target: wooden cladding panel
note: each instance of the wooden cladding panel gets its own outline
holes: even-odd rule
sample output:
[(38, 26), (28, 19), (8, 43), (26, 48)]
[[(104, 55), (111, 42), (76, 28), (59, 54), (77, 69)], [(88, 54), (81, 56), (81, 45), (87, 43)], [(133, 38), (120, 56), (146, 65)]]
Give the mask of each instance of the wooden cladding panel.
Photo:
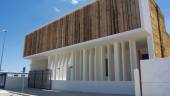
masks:
[(105, 0), (100, 0), (99, 4), (100, 6), (99, 5), (100, 15), (100, 37), (104, 37), (107, 36), (107, 15), (106, 17), (107, 13), (106, 15), (107, 11), (106, 13), (107, 2), (109, 1)]
[(59, 20), (55, 21), (50, 24), (45, 26), (38, 30), (26, 36), (25, 42), (26, 44), (25, 45), (24, 56), (28, 56), (55, 49), (87, 41), (119, 33), (141, 27), (140, 16), (138, 0), (97, 0), (97, 1), (82, 8), (77, 10), (66, 16), (65, 16)]
[[(129, 30), (129, 18), (128, 20), (129, 16), (127, 15), (123, 15), (124, 24), (124, 28), (125, 30)], [(128, 14), (128, 2), (127, 1), (122, 3), (123, 7), (123, 13)], [(140, 23), (141, 22), (137, 23), (140, 24)]]
[(99, 2), (95, 2), (95, 3), (91, 5), (91, 12), (90, 10), (91, 14), (90, 13), (91, 17), (91, 26), (94, 26), (92, 27), (91, 28), (91, 38), (94, 39), (98, 38), (100, 35), (99, 31), (100, 33), (100, 28), (99, 23), (100, 25), (99, 18), (100, 18), (99, 13)]
[(135, 7), (135, 15), (136, 25), (135, 23), (134, 27), (137, 28), (141, 26), (140, 16), (139, 12), (140, 8), (139, 10), (139, 4), (138, 6), (139, 2), (138, 0), (134, 0), (135, 2), (134, 6), (135, 5), (134, 9)]
[(170, 57), (170, 37), (168, 33), (164, 33), (163, 36), (163, 43), (164, 53), (164, 57)]
[(152, 22), (153, 36), (154, 41), (155, 53), (156, 58), (157, 57), (161, 57), (161, 51), (160, 40), (159, 31), (158, 27), (159, 29), (157, 14), (156, 6), (154, 2), (155, 1), (150, 0), (150, 4), (151, 16)]
[(165, 23), (164, 18), (162, 14), (159, 14), (160, 30), (161, 32), (161, 36), (162, 42), (161, 40), (162, 44), (163, 57), (170, 57), (170, 36), (166, 31)]
[[(116, 11), (118, 12), (115, 14), (118, 14), (118, 24), (119, 32), (123, 32), (124, 29), (122, 25), (123, 25), (123, 12), (122, 8), (123, 10), (122, 3), (123, 5), (122, 0), (117, 0), (117, 4), (115, 5), (117, 5), (117, 9), (120, 9)], [(128, 1), (130, 2), (131, 0)], [(125, 1), (127, 0), (123, 0)]]
[(153, 36), (154, 42), (155, 56), (158, 58), (165, 57), (169, 57), (170, 55), (170, 37), (168, 33), (166, 31), (165, 23), (164, 18), (158, 6), (155, 2), (156, 1), (150, 0), (150, 6), (151, 14), (152, 26)]
[(75, 15), (76, 21), (75, 19), (75, 24), (76, 28), (75, 26), (75, 33), (76, 31), (75, 36), (76, 40), (75, 38), (75, 43), (80, 43), (80, 11), (79, 9), (76, 13), (75, 11)]
[(91, 6), (89, 4), (88, 6), (83, 8), (84, 10), (84, 15), (83, 19), (84, 23), (83, 26), (84, 24), (84, 30), (83, 28), (84, 32), (84, 35), (83, 33), (84, 37), (85, 42), (86, 41), (90, 40), (91, 36), (90, 32), (91, 34), (91, 26), (90, 28), (91, 24), (91, 18), (90, 11), (91, 7), (90, 9)]
[[(113, 21), (112, 23), (113, 18), (112, 20), (113, 16), (113, 11), (112, 4), (112, 0), (107, 0), (106, 2), (106, 6), (109, 6), (107, 7), (106, 8), (106, 23), (107, 27), (106, 25), (107, 35), (112, 35), (112, 28), (115, 28), (112, 26), (113, 24), (112, 25)], [(111, 20), (111, 21), (110, 22), (110, 20)]]
[[(117, 7), (116, 8), (117, 2), (116, 1), (118, 0), (113, 0), (112, 3), (113, 7), (112, 5), (113, 18), (112, 16), (113, 20), (112, 18), (112, 23), (114, 26), (114, 30), (112, 31), (114, 35), (115, 34), (119, 32), (118, 20)], [(126, 13), (126, 15), (127, 15), (127, 14)]]
[(84, 22), (84, 18), (83, 20), (84, 16), (84, 10), (81, 10), (80, 13), (80, 42), (81, 42), (85, 41), (84, 36), (84, 24), (83, 26)]
[(68, 26), (69, 24), (68, 29), (69, 31), (68, 32), (69, 36), (68, 34), (68, 39), (69, 43), (67, 44), (72, 45), (73, 45), (75, 40), (75, 32), (76, 34), (75, 29), (75, 19), (76, 21), (75, 17), (75, 13), (76, 12), (72, 13), (69, 15), (68, 16)]

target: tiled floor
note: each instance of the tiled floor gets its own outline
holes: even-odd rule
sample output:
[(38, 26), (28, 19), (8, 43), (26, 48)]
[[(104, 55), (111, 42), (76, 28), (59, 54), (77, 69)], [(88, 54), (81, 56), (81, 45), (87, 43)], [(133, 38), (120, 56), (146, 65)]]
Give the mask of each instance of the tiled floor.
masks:
[(106, 94), (89, 93), (74, 92), (60, 91), (51, 91), (47, 90), (33, 89), (27, 89), (23, 92), (25, 93), (23, 95), (20, 90), (13, 89), (11, 90), (6, 91), (8, 90), (0, 90), (0, 96), (132, 96), (130, 95), (120, 95)]

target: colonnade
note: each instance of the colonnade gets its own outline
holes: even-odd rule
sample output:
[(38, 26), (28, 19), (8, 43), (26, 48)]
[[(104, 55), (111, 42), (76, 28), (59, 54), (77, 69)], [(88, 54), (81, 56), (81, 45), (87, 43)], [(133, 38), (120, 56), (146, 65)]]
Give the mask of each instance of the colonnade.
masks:
[(48, 63), (48, 68), (53, 70), (52, 71), (52, 79), (55, 80), (77, 80), (96, 81), (129, 81), (133, 80), (133, 70), (138, 67), (137, 66), (137, 61), (136, 44), (135, 40), (128, 40), (130, 41), (122, 42), (115, 42), (111, 44), (107, 44), (98, 46), (84, 48), (80, 49), (76, 49), (64, 52), (59, 53), (54, 56), (49, 56)]

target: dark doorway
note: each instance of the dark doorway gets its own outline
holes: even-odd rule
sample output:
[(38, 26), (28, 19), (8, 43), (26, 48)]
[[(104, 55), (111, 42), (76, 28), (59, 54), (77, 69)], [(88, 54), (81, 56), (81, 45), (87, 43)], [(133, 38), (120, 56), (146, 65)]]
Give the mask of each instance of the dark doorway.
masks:
[(105, 68), (106, 72), (105, 70), (105, 76), (108, 77), (108, 59), (105, 59), (105, 66), (106, 70)]
[(149, 59), (149, 55), (147, 54), (142, 54), (142, 60), (144, 60)]

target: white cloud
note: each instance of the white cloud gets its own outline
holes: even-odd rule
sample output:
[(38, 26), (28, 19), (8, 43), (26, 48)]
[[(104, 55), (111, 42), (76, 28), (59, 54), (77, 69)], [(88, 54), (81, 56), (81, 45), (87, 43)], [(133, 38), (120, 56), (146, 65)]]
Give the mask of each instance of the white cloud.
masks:
[(59, 12), (61, 11), (59, 8), (55, 7), (54, 6), (54, 11)]
[(71, 2), (74, 6), (75, 5), (79, 3), (79, 0), (71, 0)]

